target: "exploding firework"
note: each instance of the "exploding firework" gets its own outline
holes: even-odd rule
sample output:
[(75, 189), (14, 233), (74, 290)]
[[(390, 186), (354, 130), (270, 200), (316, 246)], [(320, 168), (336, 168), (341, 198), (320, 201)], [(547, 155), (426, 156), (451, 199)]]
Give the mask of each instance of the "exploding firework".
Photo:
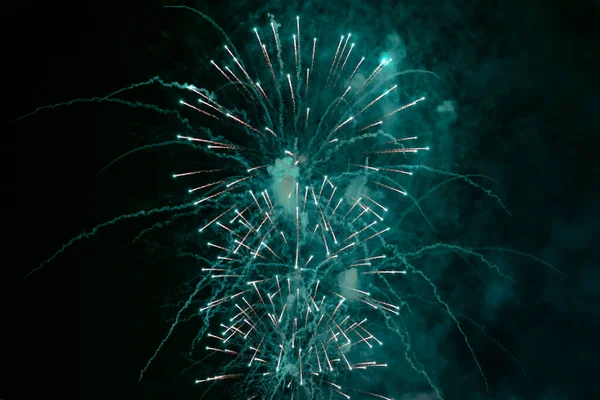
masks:
[[(138, 375), (142, 379), (185, 314), (203, 320), (189, 352), (209, 361), (215, 373), (195, 379), (202, 392), (227, 390), (235, 398), (321, 398), (332, 395), (342, 398), (365, 397), (388, 399), (399, 394), (381, 383), (381, 369), (397, 369), (400, 361), (425, 378), (433, 394), (442, 399), (443, 394), (415, 354), (402, 314), (412, 312), (408, 297), (426, 301), (417, 295), (404, 296), (398, 288), (401, 281), (415, 280), (426, 286), (433, 303), (445, 313), (459, 331), (486, 388), (487, 380), (457, 317), (441, 297), (433, 280), (414, 263), (429, 253), (452, 252), (476, 258), (507, 280), (511, 280), (476, 250), (440, 243), (400, 249), (393, 237), (407, 215), (415, 209), (427, 220), (420, 207), (420, 194), (409, 193), (408, 183), (420, 169), (442, 175), (448, 181), (460, 179), (481, 190), (469, 177), (422, 166), (419, 157), (430, 148), (413, 132), (389, 132), (399, 119), (410, 119), (412, 110), (429, 106), (425, 91), (403, 90), (398, 78), (416, 75), (437, 81), (438, 76), (426, 70), (394, 70), (392, 57), (375, 58), (360, 54), (370, 46), (354, 43), (351, 32), (341, 36), (317, 38), (303, 30), (300, 16), (282, 26), (271, 15), (268, 24), (252, 29), (252, 41), (243, 55), (214, 20), (194, 9), (171, 7), (194, 12), (214, 26), (224, 36), (225, 44), (209, 64), (215, 86), (172, 82), (156, 77), (98, 98), (76, 100), (48, 107), (84, 102), (110, 102), (176, 116), (185, 131), (176, 136), (177, 141), (202, 153), (204, 168), (176, 172), (173, 177), (187, 185), (189, 200), (182, 204), (122, 215), (74, 238), (32, 272), (37, 271), (77, 241), (94, 235), (99, 229), (126, 219), (171, 212), (168, 222), (187, 217), (196, 219), (205, 248), (197, 253), (185, 253), (203, 264), (199, 281), (176, 314), (174, 323)], [(181, 97), (179, 110), (116, 98), (121, 92), (153, 84), (177, 91)], [(404, 350), (403, 358), (386, 356), (384, 337), (390, 332), (398, 335)], [(173, 143), (168, 142), (139, 147), (110, 162), (100, 173), (133, 152)], [(141, 232), (136, 239), (164, 226), (159, 223)], [(489, 191), (484, 191), (503, 207), (500, 199)]]
[[(263, 36), (266, 30), (253, 29), (262, 57), (259, 73), (265, 84), (251, 78), (242, 58), (230, 41), (224, 47), (228, 60), (223, 62), (209, 61), (229, 87), (218, 95), (192, 85), (186, 87), (196, 98), (192, 100), (181, 100), (181, 104), (223, 126), (212, 129), (217, 132), (228, 129), (251, 137), (236, 141), (230, 134), (219, 137), (178, 136), (183, 140), (202, 143), (209, 149), (232, 158), (244, 167), (243, 175), (231, 174), (229, 170), (239, 173), (239, 166), (178, 173), (173, 177), (182, 178), (221, 173), (228, 175), (190, 189), (189, 193), (208, 192), (195, 202), (196, 206), (209, 201), (223, 203), (209, 210), (217, 215), (200, 228), (201, 233), (213, 228), (222, 235), (222, 242), (207, 244), (221, 252), (212, 266), (202, 269), (211, 279), (226, 282), (218, 284), (218, 294), (198, 312), (216, 316), (234, 314), (219, 325), (219, 332), (207, 332), (205, 350), (229, 356), (220, 369), (223, 373), (195, 381), (204, 384), (224, 380), (239, 381), (251, 398), (259, 396), (270, 398), (286, 395), (299, 398), (312, 397), (331, 391), (349, 399), (351, 389), (360, 392), (361, 385), (347, 388), (339, 379), (351, 373), (359, 375), (389, 366), (372, 349), (383, 344), (371, 331), (367, 316), (374, 318), (399, 315), (400, 306), (378, 287), (378, 277), (407, 274), (395, 257), (387, 258), (385, 243), (380, 237), (391, 229), (384, 226), (384, 216), (388, 209), (376, 200), (375, 187), (383, 188), (398, 196), (407, 196), (400, 180), (413, 173), (396, 165), (382, 164), (380, 155), (416, 153), (428, 148), (405, 145), (418, 137), (395, 137), (380, 129), (387, 119), (397, 118), (400, 112), (423, 101), (425, 97), (413, 99), (383, 114), (377, 103), (399, 87), (384, 71), (393, 59), (384, 59), (372, 67), (363, 57), (351, 57), (355, 47), (350, 34), (341, 36), (333, 54), (326, 39), (322, 45), (313, 37), (307, 52), (298, 16), (287, 58), (285, 53), (283, 37), (275, 20), (270, 22), (269, 40)], [(333, 160), (346, 146), (351, 148), (346, 171), (335, 171), (341, 163)], [(327, 65), (315, 58), (322, 51), (330, 61)], [(281, 158), (269, 160), (265, 154), (279, 154)], [(375, 288), (378, 297), (361, 288)], [(367, 77), (360, 73), (369, 68)]]

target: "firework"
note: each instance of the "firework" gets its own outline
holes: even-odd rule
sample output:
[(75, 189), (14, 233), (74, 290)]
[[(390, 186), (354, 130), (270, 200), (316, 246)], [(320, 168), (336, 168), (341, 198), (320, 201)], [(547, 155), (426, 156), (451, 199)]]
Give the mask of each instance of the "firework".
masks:
[[(408, 193), (394, 187), (402, 184), (387, 175), (374, 176), (379, 167), (352, 164), (354, 171), (344, 178), (331, 158), (345, 147), (362, 148), (352, 144), (363, 141), (383, 154), (400, 150), (414, 154), (426, 147), (396, 147), (402, 138), (389, 147), (381, 148), (379, 136), (390, 137), (382, 131), (368, 129), (381, 125), (398, 110), (417, 104), (422, 97), (383, 116), (375, 104), (396, 89), (397, 84), (375, 96), (386, 80), (384, 70), (391, 60), (376, 64), (366, 80), (360, 72), (370, 67), (364, 58), (350, 58), (356, 43), (348, 44), (351, 34), (341, 38), (328, 70), (315, 56), (321, 51), (329, 56), (328, 40), (322, 41), (324, 49), (317, 48), (317, 38), (312, 39), (312, 52), (304, 54), (300, 21), (298, 17), (292, 45), (294, 74), (285, 74), (285, 43), (272, 20), (270, 30), (253, 29), (263, 69), (256, 72), (268, 82), (261, 85), (250, 77), (233, 45), (224, 46), (226, 61), (210, 63), (232, 87), (233, 96), (243, 104), (234, 103), (224, 94), (218, 99), (192, 85), (186, 88), (198, 98), (180, 103), (236, 132), (219, 141), (199, 137), (179, 136), (184, 140), (206, 144), (208, 150), (230, 152), (242, 149), (247, 175), (221, 178), (195, 187), (188, 192), (207, 191), (195, 204), (222, 198), (227, 205), (234, 198), (236, 204), (207, 221), (199, 230), (213, 229), (220, 237), (220, 243), (209, 242), (209, 246), (220, 251), (212, 267), (203, 269), (211, 280), (228, 282), (226, 291), (221, 282), (219, 299), (210, 301), (198, 310), (210, 318), (221, 318), (218, 331), (205, 333), (206, 351), (229, 357), (219, 357), (221, 375), (196, 380), (200, 384), (221, 380), (235, 381), (250, 396), (276, 397), (283, 395), (300, 398), (330, 391), (348, 398), (355, 388), (342, 386), (340, 379), (350, 374), (364, 374), (387, 366), (386, 360), (378, 360), (374, 348), (383, 345), (369, 326), (367, 316), (377, 319), (382, 314), (399, 315), (400, 306), (389, 301), (389, 294), (378, 299), (362, 288), (374, 286), (379, 275), (407, 273), (402, 267), (391, 268), (384, 252), (382, 236), (389, 231), (382, 216), (388, 209), (368, 195), (376, 184), (403, 195)], [(177, 173), (173, 177), (190, 178), (221, 171), (215, 169)], [(352, 157), (368, 163), (365, 150)], [(251, 137), (250, 145), (246, 138), (235, 142), (238, 132)], [(361, 181), (359, 190), (342, 186)], [(268, 153), (281, 155), (274, 160), (263, 159)], [(312, 66), (300, 75), (301, 63), (308, 64)], [(257, 166), (250, 164), (252, 159), (270, 164)], [(346, 64), (355, 62), (352, 71), (344, 71)], [(354, 84), (356, 88), (342, 87), (339, 82)], [(235, 64), (237, 71), (224, 66), (227, 62)], [(328, 170), (330, 175), (318, 176), (320, 170)], [(351, 80), (359, 72), (362, 81)], [(278, 61), (279, 68), (273, 66), (271, 59)], [(240, 374), (225, 373), (246, 369)]]
[[(404, 216), (420, 204), (407, 188), (415, 170), (426, 169), (453, 179), (462, 179), (480, 189), (470, 178), (422, 166), (417, 159), (430, 148), (412, 133), (404, 135), (387, 132), (399, 118), (410, 118), (411, 109), (428, 106), (425, 96), (401, 94), (397, 77), (408, 74), (436, 75), (424, 70), (393, 71), (393, 58), (374, 59), (360, 53), (370, 45), (354, 43), (351, 33), (333, 37), (316, 38), (303, 31), (300, 16), (291, 21), (286, 31), (272, 18), (264, 27), (251, 29), (252, 51), (242, 55), (220, 27), (206, 15), (192, 9), (223, 33), (225, 43), (208, 65), (219, 81), (214, 87), (168, 82), (156, 77), (101, 97), (77, 100), (39, 108), (20, 119), (48, 108), (80, 102), (112, 102), (177, 116), (185, 130), (175, 141), (194, 148), (209, 158), (205, 168), (175, 172), (172, 176), (187, 185), (187, 203), (122, 215), (74, 238), (31, 272), (37, 271), (76, 241), (93, 236), (97, 230), (125, 219), (163, 213), (174, 213), (170, 220), (185, 217), (199, 218), (197, 232), (207, 242), (200, 259), (204, 264), (196, 287), (178, 311), (171, 327), (139, 374), (141, 381), (184, 315), (190, 312), (203, 321), (190, 352), (214, 360), (214, 373), (195, 380), (203, 392), (225, 390), (214, 385), (230, 385), (239, 398), (319, 398), (328, 394), (348, 399), (355, 395), (386, 399), (397, 394), (375, 387), (365, 392), (364, 386), (381, 380), (381, 368), (395, 368), (399, 357), (387, 357), (383, 337), (388, 330), (398, 335), (404, 348), (404, 358), (415, 372), (423, 376), (439, 399), (443, 395), (411, 349), (410, 335), (398, 320), (408, 304), (393, 288), (397, 280), (418, 279), (429, 287), (436, 303), (451, 318), (462, 337), (486, 386), (486, 377), (456, 316), (442, 299), (434, 282), (412, 262), (428, 252), (453, 251), (476, 257), (506, 278), (494, 264), (473, 250), (441, 243), (401, 252), (387, 236), (393, 236)], [(180, 109), (164, 109), (151, 104), (116, 99), (120, 92), (154, 84), (181, 92)], [(110, 162), (101, 172), (134, 151), (174, 143), (170, 141), (137, 148)], [(163, 226), (158, 224), (141, 232), (136, 239)], [(388, 226), (389, 211), (401, 216)], [(183, 6), (169, 6), (176, 9), (192, 10)]]

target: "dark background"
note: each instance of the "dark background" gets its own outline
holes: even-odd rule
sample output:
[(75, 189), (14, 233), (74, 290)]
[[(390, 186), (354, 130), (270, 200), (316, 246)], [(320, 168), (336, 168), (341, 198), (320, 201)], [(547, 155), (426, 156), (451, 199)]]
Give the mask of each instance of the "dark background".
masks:
[[(474, 341), (491, 386), (490, 399), (593, 399), (598, 351), (598, 246), (593, 241), (599, 232), (598, 171), (600, 16), (597, 2), (455, 1), (441, 4), (368, 3), (372, 14), (355, 15), (351, 3), (333, 4), (326, 10), (334, 18), (382, 23), (355, 27), (356, 31), (402, 31), (414, 66), (432, 70), (442, 77), (460, 110), (452, 132), (461, 132), (450, 149), (455, 169), (490, 174), (503, 183), (500, 193), (513, 215), (492, 212), (489, 216), (462, 209), (461, 222), (484, 243), (516, 249), (538, 257), (567, 273), (567, 279), (529, 260), (505, 255), (504, 261), (518, 285), (489, 300), (490, 315), (480, 314), (489, 333), (505, 344), (522, 363), (532, 381), (521, 374), (520, 367), (483, 339)], [(0, 398), (74, 398), (198, 398), (201, 392), (178, 372), (189, 365), (181, 354), (192, 336), (184, 330), (175, 335), (141, 384), (136, 384), (139, 371), (169, 328), (160, 307), (180, 299), (181, 284), (191, 273), (167, 255), (149, 258), (147, 245), (131, 245), (131, 238), (156, 220), (127, 221), (73, 247), (27, 281), (21, 278), (75, 235), (117, 215), (174, 201), (170, 195), (182, 189), (166, 178), (173, 161), (169, 154), (139, 155), (96, 179), (96, 172), (111, 159), (136, 146), (172, 135), (177, 124), (153, 114), (112, 105), (86, 104), (45, 111), (7, 127), (3, 146), (5, 215), (3, 270), (16, 278), (4, 291), (2, 332), (9, 336), (2, 341)], [(202, 80), (201, 69), (195, 67), (218, 45), (211, 27), (194, 25), (192, 18), (175, 18), (154, 1), (144, 3), (56, 3), (12, 5), (6, 15), (4, 97), (7, 121), (42, 105), (103, 94), (156, 75), (181, 82)], [(469, 363), (469, 355), (443, 354), (449, 359), (458, 359), (458, 367), (439, 370), (438, 382), (448, 399), (485, 399), (478, 378), (456, 372)], [(189, 4), (209, 14), (230, 33), (262, 4), (207, 3)], [(460, 336), (446, 335), (439, 343), (452, 354)], [(288, 4), (272, 6), (294, 15), (296, 7), (308, 16), (311, 7)], [(172, 104), (176, 97), (150, 93), (148, 102)], [(395, 26), (393, 13), (403, 13), (411, 28)], [(470, 206), (485, 200), (483, 196), (473, 194), (463, 202)], [(169, 247), (183, 237), (168, 238)]]

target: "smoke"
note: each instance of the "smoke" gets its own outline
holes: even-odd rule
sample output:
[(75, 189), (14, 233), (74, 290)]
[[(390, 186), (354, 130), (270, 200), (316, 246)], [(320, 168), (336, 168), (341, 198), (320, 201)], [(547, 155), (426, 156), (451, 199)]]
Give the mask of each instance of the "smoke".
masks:
[(280, 159), (276, 159), (274, 165), (267, 168), (268, 172), (272, 178), (271, 189), (275, 196), (274, 203), (290, 214), (295, 214), (295, 203), (294, 199), (296, 182), (299, 175), (299, 167), (293, 163), (293, 159), (289, 157), (287, 157)]
[(348, 204), (353, 204), (361, 195), (361, 194), (366, 192), (367, 178), (365, 175), (359, 175), (351, 180), (344, 194), (345, 199)]
[(347, 298), (355, 298), (357, 293), (355, 290), (359, 287), (358, 277), (358, 273), (356, 268), (352, 268), (339, 274), (338, 279), (338, 283), (342, 290), (342, 294)]
[(445, 100), (440, 103), (436, 109), (437, 112), (441, 118), (444, 123), (449, 124), (457, 120), (457, 107), (454, 101), (450, 100)]

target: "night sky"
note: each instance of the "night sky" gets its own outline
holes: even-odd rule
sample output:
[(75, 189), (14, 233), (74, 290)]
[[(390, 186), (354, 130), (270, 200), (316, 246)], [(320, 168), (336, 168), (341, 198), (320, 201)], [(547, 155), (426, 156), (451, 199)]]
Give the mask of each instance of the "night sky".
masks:
[[(422, 303), (423, 314), (412, 319), (416, 349), (446, 399), (558, 400), (595, 398), (599, 350), (600, 283), (598, 238), (600, 217), (598, 151), (600, 124), (600, 7), (595, 1), (453, 1), (441, 2), (417, 1), (313, 2), (184, 2), (213, 17), (244, 53), (246, 44), (253, 44), (252, 26), (267, 27), (267, 12), (272, 12), (285, 27), (299, 13), (303, 19), (318, 18), (319, 37), (336, 37), (350, 30), (364, 42), (404, 55), (397, 70), (412, 68), (434, 71), (440, 78), (432, 98), (450, 108), (431, 124), (425, 115), (415, 127), (435, 125), (435, 134), (424, 132), (433, 147), (423, 164), (464, 174), (484, 174), (497, 182), (479, 181), (501, 198), (511, 216), (495, 200), (463, 182), (453, 183), (426, 202), (426, 211), (437, 228), (432, 234), (413, 215), (402, 240), (512, 249), (542, 260), (565, 274), (558, 273), (531, 258), (506, 251), (488, 250), (485, 255), (516, 281), (513, 286), (479, 265), (475, 269), (455, 255), (432, 257), (427, 266), (439, 266), (435, 275), (444, 299), (457, 311), (475, 319), (522, 364), (523, 368), (472, 324), (463, 323), (489, 382), (488, 394), (459, 333), (442, 311)], [(185, 370), (192, 362), (187, 354), (199, 320), (177, 330), (139, 385), (137, 376), (170, 327), (176, 306), (187, 298), (197, 278), (199, 265), (176, 255), (181, 248), (200, 250), (205, 240), (195, 234), (201, 219), (179, 221), (132, 243), (140, 232), (166, 219), (154, 216), (119, 222), (72, 246), (27, 280), (22, 278), (73, 237), (119, 215), (186, 202), (185, 189), (170, 176), (198, 158), (192, 150), (167, 147), (133, 154), (96, 176), (103, 166), (134, 147), (171, 140), (183, 130), (174, 117), (114, 104), (85, 103), (43, 111), (7, 126), (3, 160), (6, 179), (3, 271), (10, 273), (3, 303), (3, 334), (0, 399), (199, 399), (203, 390), (192, 381), (204, 376), (210, 365)], [(224, 42), (212, 26), (183, 11), (165, 10), (153, 0), (135, 5), (115, 3), (21, 4), (7, 12), (11, 27), (5, 35), (5, 118), (10, 121), (43, 105), (103, 95), (152, 77), (215, 88), (207, 63)], [(422, 379), (410, 385), (397, 377), (407, 368), (402, 352), (390, 355), (401, 367), (385, 370), (385, 388), (399, 400), (427, 400), (436, 398)], [(179, 92), (157, 87), (125, 93), (122, 98), (179, 110)], [(414, 191), (425, 190), (436, 182), (425, 179), (413, 185)], [(206, 398), (229, 398), (216, 388)]]

